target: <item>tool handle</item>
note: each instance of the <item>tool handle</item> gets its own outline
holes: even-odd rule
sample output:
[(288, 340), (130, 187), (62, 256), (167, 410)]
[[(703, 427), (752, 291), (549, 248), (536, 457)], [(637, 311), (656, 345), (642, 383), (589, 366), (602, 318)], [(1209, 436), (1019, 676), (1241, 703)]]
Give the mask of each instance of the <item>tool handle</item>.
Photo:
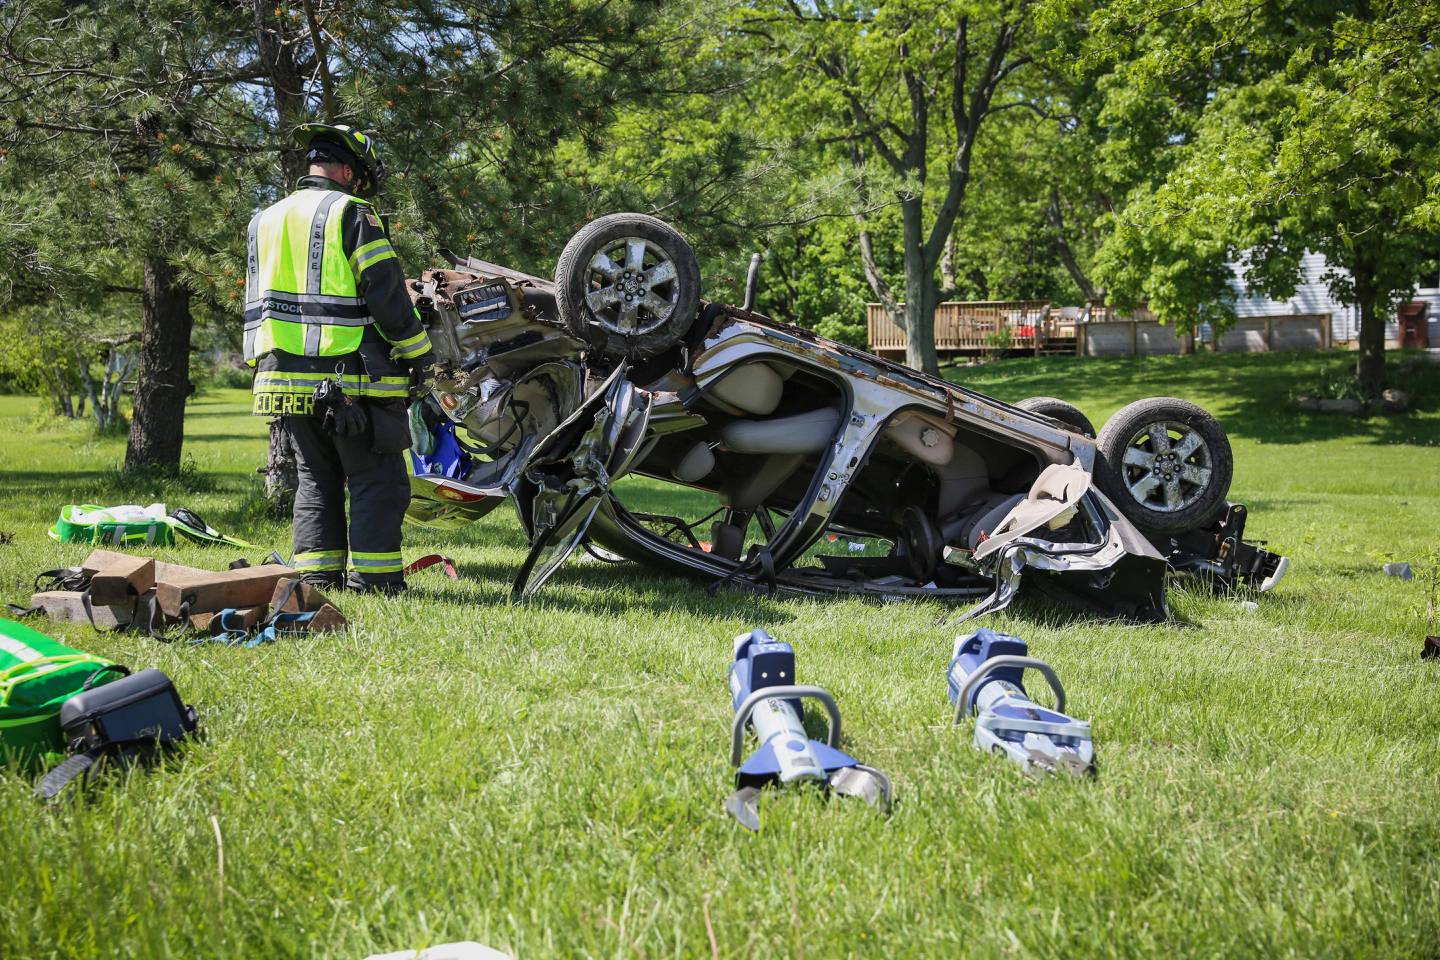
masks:
[(827, 745), (837, 749), (840, 741), (841, 721), (839, 709), (833, 697), (825, 689), (814, 686), (771, 686), (754, 690), (737, 708), (732, 727), (732, 765), (738, 766), (742, 761), (745, 725), (754, 709), (760, 702), (771, 699), (813, 699), (819, 701), (828, 714)]
[(1056, 696), (1055, 712), (1063, 714), (1066, 702), (1065, 692), (1053, 668), (1043, 661), (1031, 657), (1011, 655), (1003, 655), (990, 658), (967, 676), (958, 693), (956, 703), (955, 723), (960, 723), (968, 709), (971, 696), (978, 688), (982, 680), (996, 669), (1008, 667), (1029, 668), (1035, 669), (1044, 675)]

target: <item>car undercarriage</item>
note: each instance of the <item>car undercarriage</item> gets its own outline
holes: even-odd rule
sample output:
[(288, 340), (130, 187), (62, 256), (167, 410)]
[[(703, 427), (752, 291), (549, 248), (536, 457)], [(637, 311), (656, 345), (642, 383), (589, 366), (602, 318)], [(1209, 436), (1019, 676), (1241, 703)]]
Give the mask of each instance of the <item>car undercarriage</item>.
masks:
[[(440, 358), (433, 390), (422, 412), (433, 442), (412, 454), (412, 521), (438, 525), (467, 525), (509, 499), (516, 507), (532, 547), (514, 582), (516, 597), (532, 594), (581, 544), (601, 559), (637, 561), (741, 589), (945, 598), (974, 616), (1006, 606), (1025, 582), (1064, 603), (1105, 616), (1164, 619), (1166, 573), (1196, 575), (1218, 586), (1269, 588), (1285, 574), (1286, 560), (1244, 540), (1245, 509), (1226, 500), (1232, 465), (1228, 440), (1212, 416), (1181, 399), (1150, 398), (1121, 409), (1098, 435), (1079, 410), (1050, 397), (1009, 404), (831, 341), (753, 311), (754, 273), (742, 307), (702, 300), (698, 266), (686, 240), (659, 219), (619, 213), (590, 223), (567, 244), (552, 281), (470, 258), (412, 281), (412, 294)], [(699, 512), (685, 517), (643, 509), (629, 476), (658, 480)]]

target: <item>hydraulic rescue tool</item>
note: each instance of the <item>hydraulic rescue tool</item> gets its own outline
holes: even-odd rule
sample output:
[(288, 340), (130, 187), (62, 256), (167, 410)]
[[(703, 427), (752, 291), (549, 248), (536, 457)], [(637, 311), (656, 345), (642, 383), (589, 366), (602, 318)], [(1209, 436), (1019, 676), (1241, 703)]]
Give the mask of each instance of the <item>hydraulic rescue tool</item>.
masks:
[[(891, 795), (890, 780), (878, 770), (865, 766), (838, 749), (842, 721), (834, 698), (821, 687), (795, 685), (795, 658), (791, 644), (775, 641), (766, 631), (758, 629), (735, 638), (735, 654), (728, 676), (735, 716), (732, 727), (731, 763), (739, 767), (736, 775), (737, 791), (726, 800), (726, 810), (748, 829), (759, 830), (758, 799), (760, 790), (770, 783), (820, 782), (826, 789), (845, 796), (859, 796), (871, 805), (888, 811)], [(818, 700), (828, 715), (828, 729), (825, 744), (808, 738), (803, 723), (802, 699)], [(741, 763), (747, 723), (753, 728), (760, 746), (750, 757)]]
[[(1055, 671), (1045, 662), (1028, 656), (1027, 644), (1020, 638), (983, 628), (957, 639), (947, 674), (949, 699), (956, 705), (955, 724), (968, 714), (976, 715), (973, 744), (980, 751), (1002, 753), (1035, 779), (1060, 770), (1076, 776), (1094, 771), (1094, 748), (1089, 721), (1078, 721), (1063, 713), (1067, 699)], [(1025, 668), (1037, 669), (1047, 679), (1056, 697), (1055, 709), (1044, 708), (1031, 701), (1021, 682)]]

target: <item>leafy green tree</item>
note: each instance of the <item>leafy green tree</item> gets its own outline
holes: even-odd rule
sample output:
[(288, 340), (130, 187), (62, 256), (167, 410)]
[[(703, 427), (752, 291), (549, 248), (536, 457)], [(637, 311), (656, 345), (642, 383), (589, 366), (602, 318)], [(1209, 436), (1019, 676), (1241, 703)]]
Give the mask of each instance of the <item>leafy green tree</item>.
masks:
[[(902, 0), (887, 4), (759, 2), (738, 15), (737, 27), (786, 69), (770, 71), (767, 88), (772, 109), (794, 137), (825, 148), (831, 167), (847, 164), (852, 178), (858, 254), (866, 280), (890, 317), (907, 333), (907, 363), (928, 372), (938, 372), (933, 325), (939, 290), (937, 270), (970, 188), (976, 147), (991, 115), (1010, 106), (1014, 75), (1033, 60), (1023, 43), (1032, 25), (1028, 0), (961, 3)], [(903, 288), (897, 291), (885, 274), (877, 250), (874, 211), (892, 204), (898, 209)]]
[(194, 298), (236, 296), (236, 268), (205, 269), (219, 249), (234, 249), (233, 224), (249, 215), (243, 168), (250, 153), (245, 102), (237, 84), (256, 76), (247, 59), (248, 33), (237, 28), (230, 8), (197, 0), (148, 0), (139, 4), (35, 2), (6, 7), (0, 56), (1, 150), (0, 197), (28, 212), (9, 242), (31, 250), (31, 282), (7, 292), (19, 302), (43, 302), (81, 317), (80, 304), (107, 305), (122, 298), (139, 312), (139, 363), (126, 467), (178, 468), (182, 448), (184, 403), (191, 391), (189, 361)]
[[(861, 348), (867, 346), (867, 304), (872, 294), (855, 261), (855, 225), (849, 217), (825, 219), (772, 231), (767, 243), (767, 258), (758, 303), (761, 310), (780, 320), (815, 329), (820, 335)], [(885, 267), (892, 269), (898, 265), (898, 257), (889, 257)]]
[(33, 0), (0, 11), (0, 209), (17, 211), (0, 234), (0, 255), (24, 266), (2, 292), (13, 303), (128, 302), (140, 314), (140, 369), (126, 465), (175, 468), (180, 458), (193, 326), (207, 316), (240, 332), (244, 226), (255, 209), (284, 195), (303, 165), (291, 135), (297, 124), (314, 118), (361, 122), (380, 135), (393, 175), (387, 201), (407, 262), (417, 269), (442, 248), (469, 250), (524, 266), (551, 258), (584, 215), (587, 186), (560, 175), (557, 145), (570, 139), (596, 151), (617, 102), (646, 96), (664, 78), (673, 50), (643, 31), (659, 4), (560, 0), (524, 5), (488, 0), (399, 5), (368, 0), (213, 2), (194, 0), (71, 3)]
[(548, 268), (565, 242), (590, 213), (597, 185), (588, 160), (605, 154), (618, 106), (649, 101), (669, 82), (681, 52), (664, 31), (658, 0), (547, 0), (519, 5), (507, 0), (429, 1), (408, 5), (372, 0), (315, 5), (322, 33), (337, 116), (366, 124), (379, 137), (391, 175), (384, 199), (408, 264), (421, 265), (445, 249), (536, 271)]
[(1150, 302), (1157, 315), (1174, 317), (1207, 306), (1224, 317), (1230, 262), (1244, 257), (1249, 286), (1280, 298), (1294, 293), (1303, 252), (1320, 251), (1335, 269), (1326, 278), (1335, 296), (1358, 307), (1360, 326), (1357, 373), (1365, 389), (1376, 390), (1384, 381), (1384, 324), (1392, 304), (1412, 289), (1421, 262), (1432, 256), (1440, 237), (1440, 133), (1433, 107), (1440, 71), (1440, 13), (1433, 6), (1406, 2), (1281, 3), (1257, 6), (1207, 0), (1155, 15), (1143, 4), (1123, 4), (1105, 12), (1097, 34), (1109, 46), (1141, 24), (1149, 41), (1124, 50), (1132, 59), (1119, 70), (1140, 96), (1158, 96), (1184, 74), (1209, 77), (1207, 97), (1191, 135), (1168, 142), (1175, 159), (1165, 176), (1127, 208), (1102, 254), (1115, 286)]
[[(976, 300), (999, 299), (1042, 299), (1060, 303), (1078, 303), (1094, 296), (1093, 289), (1076, 256), (1088, 257), (1089, 249), (1077, 222), (1087, 217), (1059, 193), (1070, 161), (1064, 157), (1060, 125), (1047, 113), (1013, 109), (994, 117), (985, 139), (977, 146), (972, 182), (966, 199), (964, 228), (953, 230), (940, 262), (941, 296), (946, 299)], [(1038, 70), (1029, 72), (1032, 81), (1041, 79)], [(1067, 255), (1073, 270), (1065, 267)]]

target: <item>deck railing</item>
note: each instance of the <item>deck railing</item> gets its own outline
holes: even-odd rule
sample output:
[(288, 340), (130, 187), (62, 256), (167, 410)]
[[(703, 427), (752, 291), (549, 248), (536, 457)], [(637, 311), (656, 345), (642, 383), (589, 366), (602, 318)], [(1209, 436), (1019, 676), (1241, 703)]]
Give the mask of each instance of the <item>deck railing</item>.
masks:
[[(1041, 350), (1047, 340), (1075, 337), (1074, 322), (1052, 314), (1050, 302), (1039, 300), (949, 302), (937, 303), (935, 313), (935, 345), (938, 352), (983, 352), (1009, 350)], [(889, 317), (881, 304), (867, 304), (868, 336), (871, 351), (905, 351), (907, 335)]]

